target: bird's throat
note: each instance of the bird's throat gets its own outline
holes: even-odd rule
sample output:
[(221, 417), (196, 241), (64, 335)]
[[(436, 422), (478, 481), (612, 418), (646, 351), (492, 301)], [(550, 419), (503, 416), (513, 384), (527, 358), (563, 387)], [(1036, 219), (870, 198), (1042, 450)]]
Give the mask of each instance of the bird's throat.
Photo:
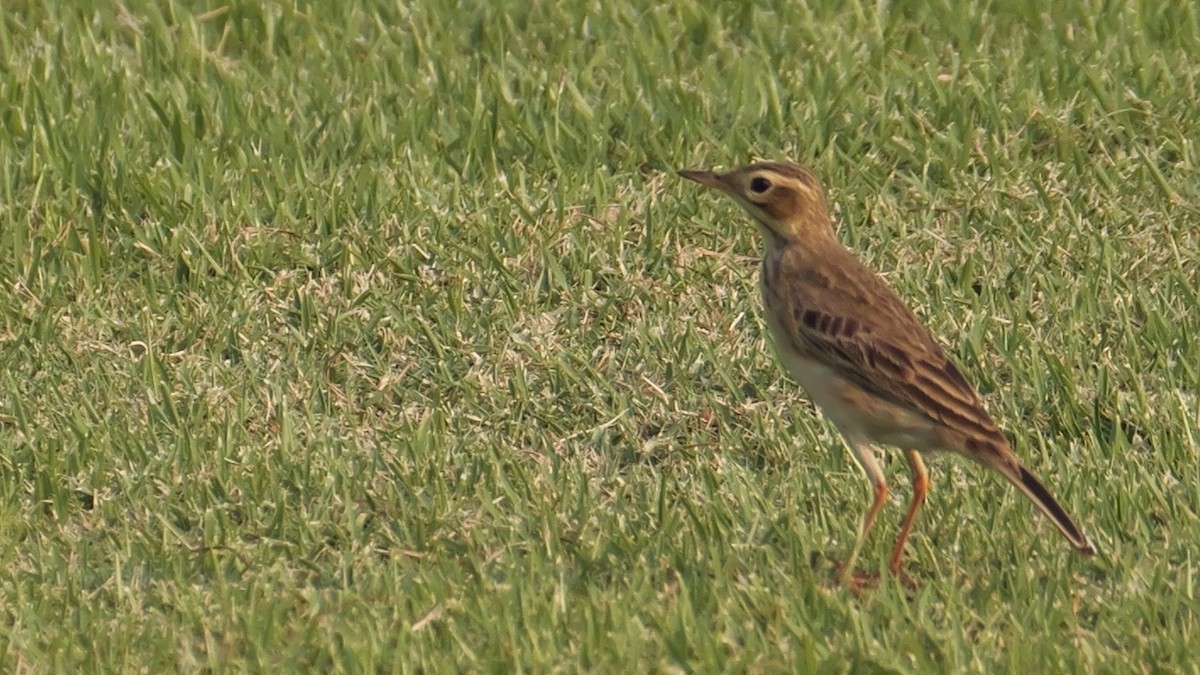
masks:
[(764, 240), (764, 251), (765, 255), (770, 255), (784, 248), (788, 244), (788, 239), (765, 223), (761, 221), (757, 221), (759, 228)]

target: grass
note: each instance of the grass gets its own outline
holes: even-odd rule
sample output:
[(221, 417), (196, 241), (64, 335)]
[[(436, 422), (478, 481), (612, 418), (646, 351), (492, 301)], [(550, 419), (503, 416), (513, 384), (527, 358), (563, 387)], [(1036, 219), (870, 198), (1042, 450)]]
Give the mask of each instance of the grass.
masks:
[[(992, 672), (1197, 672), (1200, 412), (1200, 174), (1197, 163), (1200, 14), (1190, 3), (1031, 2), (921, 3), (549, 3), (114, 3), (9, 3), (0, 18), (0, 357), (5, 365), (0, 424), (0, 669), (10, 672)], [(868, 494), (847, 452), (766, 350), (757, 294), (756, 233), (740, 212), (672, 175), (675, 168), (737, 165), (753, 157), (801, 159), (827, 180), (843, 238), (910, 300), (952, 351), (1023, 455), (1098, 542), (1101, 556), (1080, 559), (1013, 489), (954, 457), (934, 458), (931, 499), (909, 547), (909, 571), (921, 584), (912, 600), (893, 582), (863, 600), (832, 587), (833, 558), (848, 551)], [(908, 494), (901, 457), (892, 455), (896, 492), (863, 563), (881, 564)]]

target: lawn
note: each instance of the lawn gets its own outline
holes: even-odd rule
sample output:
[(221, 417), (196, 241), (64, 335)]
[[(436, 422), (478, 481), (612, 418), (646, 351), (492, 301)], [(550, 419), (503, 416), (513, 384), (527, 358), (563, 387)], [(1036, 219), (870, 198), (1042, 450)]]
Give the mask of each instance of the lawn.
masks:
[[(1200, 201), (1200, 11), (1194, 3), (1002, 0), (991, 2), (447, 2), (17, 2), (0, 11), (0, 564), (0, 672), (699, 672), (1200, 672)], [(826, 181), (841, 238), (909, 300), (977, 386), (1015, 447), (1092, 537), (1101, 553), (1084, 559), (1011, 486), (956, 456), (931, 457), (931, 497), (907, 549), (913, 594), (891, 579), (862, 598), (834, 585), (835, 561), (848, 551), (870, 495), (842, 441), (774, 361), (760, 313), (757, 231), (735, 205), (676, 177), (676, 168), (734, 167), (756, 158), (801, 160)], [(861, 563), (883, 566), (910, 491), (901, 452), (887, 453), (893, 494)]]

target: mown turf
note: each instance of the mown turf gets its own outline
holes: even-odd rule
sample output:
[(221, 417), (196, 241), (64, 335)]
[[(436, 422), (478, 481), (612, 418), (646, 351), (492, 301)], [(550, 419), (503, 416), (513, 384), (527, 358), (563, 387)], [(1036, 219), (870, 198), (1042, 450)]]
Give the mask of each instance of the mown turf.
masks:
[[(0, 22), (0, 493), (0, 670), (10, 672), (1196, 672), (1200, 333), (1200, 174), (1197, 170), (1200, 14), (1192, 3), (1034, 2), (485, 3), (107, 3), (6, 3)], [(756, 231), (734, 207), (674, 177), (675, 168), (737, 165), (754, 157), (803, 160), (827, 181), (843, 238), (912, 302), (956, 356), (1022, 454), (1098, 543), (1099, 557), (1081, 559), (1013, 489), (954, 457), (934, 458), (931, 499), (908, 549), (916, 596), (892, 582), (862, 600), (832, 586), (834, 559), (848, 550), (868, 495), (855, 465), (766, 348), (756, 289)], [(895, 456), (896, 490), (863, 563), (882, 562), (909, 491)]]

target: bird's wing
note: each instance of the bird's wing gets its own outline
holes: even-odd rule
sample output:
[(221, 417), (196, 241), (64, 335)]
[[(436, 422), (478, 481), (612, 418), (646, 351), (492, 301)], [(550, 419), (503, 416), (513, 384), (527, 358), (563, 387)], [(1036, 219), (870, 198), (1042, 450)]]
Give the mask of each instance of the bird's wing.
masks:
[(920, 413), (934, 421), (966, 434), (970, 438), (1001, 436), (978, 395), (920, 321), (903, 302), (874, 272), (847, 256), (837, 263), (781, 275), (771, 291), (784, 311), (776, 313), (799, 349), (819, 358), (822, 363), (870, 393)]

